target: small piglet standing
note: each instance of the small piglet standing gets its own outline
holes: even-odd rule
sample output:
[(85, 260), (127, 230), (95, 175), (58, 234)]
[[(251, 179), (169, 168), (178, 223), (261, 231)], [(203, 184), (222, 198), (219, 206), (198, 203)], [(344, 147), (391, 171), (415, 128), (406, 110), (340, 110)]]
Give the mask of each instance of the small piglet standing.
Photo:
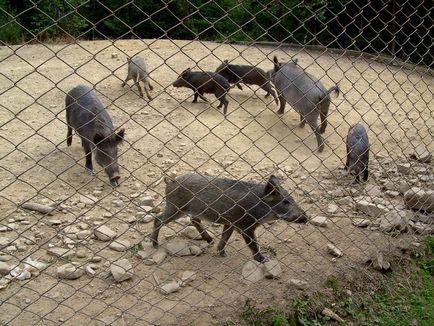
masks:
[(189, 173), (172, 180), (166, 180), (166, 208), (154, 221), (154, 228), (151, 237), (154, 247), (158, 247), (158, 237), (160, 229), (163, 225), (176, 220), (184, 214), (191, 216), (192, 223), (207, 242), (212, 244), (213, 240), (201, 223), (202, 219), (223, 225), (223, 233), (217, 249), (220, 256), (225, 256), (225, 245), (235, 229), (239, 232), (252, 252), (254, 259), (259, 262), (263, 262), (267, 260), (260, 252), (255, 235), (255, 230), (259, 225), (272, 220), (281, 219), (288, 222), (306, 223), (308, 218), (304, 210), (298, 205), (287, 191), (281, 186), (279, 180), (272, 175), (266, 183), (249, 182), (233, 179), (205, 176), (194, 173)]
[(124, 129), (120, 130), (116, 133), (111, 119), (106, 109), (93, 90), (89, 86), (79, 85), (67, 93), (65, 102), (67, 126), (67, 145), (70, 146), (72, 142), (72, 128), (76, 131), (80, 137), (86, 154), (86, 161), (85, 165), (86, 169), (89, 173), (93, 173), (92, 156), (92, 151), (95, 152), (96, 161), (106, 172), (110, 180), (111, 185), (115, 187), (119, 185), (119, 167), (117, 163), (118, 152), (117, 147), (122, 141), (124, 137)]
[(345, 168), (350, 174), (355, 175), (355, 182), (359, 184), (360, 180), (359, 174), (363, 173), (363, 180), (366, 181), (368, 180), (369, 149), (369, 141), (367, 133), (362, 123), (359, 122), (349, 128), (346, 142), (347, 156)]

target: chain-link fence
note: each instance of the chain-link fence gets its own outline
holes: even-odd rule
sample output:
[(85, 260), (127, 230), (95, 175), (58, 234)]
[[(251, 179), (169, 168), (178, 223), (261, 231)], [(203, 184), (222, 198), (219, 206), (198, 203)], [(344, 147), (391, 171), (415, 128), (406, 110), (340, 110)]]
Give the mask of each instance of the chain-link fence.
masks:
[[(194, 324), (205, 325), (235, 319), (247, 298), (264, 305), (281, 305), (301, 294), (322, 291), (329, 275), (342, 275), (348, 280), (364, 278), (367, 285), (380, 271), (390, 269), (387, 262), (400, 246), (417, 246), (422, 235), (433, 233), (434, 171), (432, 160), (434, 127), (432, 21), (432, 1), (270, 1), (101, 1), (1, 1), (0, 97), (0, 182), (1, 196), (0, 245), (0, 304), (3, 325), (41, 324), (98, 325)], [(138, 88), (136, 78), (146, 81)], [(358, 184), (353, 173), (361, 173)]]

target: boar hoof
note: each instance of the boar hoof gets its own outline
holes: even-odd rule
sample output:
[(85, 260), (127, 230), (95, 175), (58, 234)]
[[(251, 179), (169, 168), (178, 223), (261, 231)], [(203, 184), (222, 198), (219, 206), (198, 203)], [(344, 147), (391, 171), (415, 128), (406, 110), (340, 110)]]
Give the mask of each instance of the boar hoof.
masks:
[(277, 111), (277, 113), (280, 117), (281, 116), (284, 114), (284, 110), (280, 109)]
[(94, 175), (93, 170), (93, 168), (86, 167), (85, 169), (88, 174), (90, 175)]
[(227, 255), (225, 251), (226, 250), (220, 250), (222, 251), (218, 251), (218, 255), (221, 257), (226, 257)]
[(255, 260), (261, 263), (267, 262), (269, 259), (261, 254), (259, 253), (254, 255), (254, 260)]

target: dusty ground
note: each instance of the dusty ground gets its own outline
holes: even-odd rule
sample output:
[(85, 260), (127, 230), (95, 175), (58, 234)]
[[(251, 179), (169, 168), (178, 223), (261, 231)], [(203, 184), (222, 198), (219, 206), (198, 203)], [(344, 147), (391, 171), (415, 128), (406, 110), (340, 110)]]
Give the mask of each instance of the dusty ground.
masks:
[[(307, 281), (312, 289), (319, 289), (327, 276), (336, 272), (363, 273), (363, 260), (374, 251), (392, 251), (399, 240), (374, 230), (355, 228), (351, 223), (351, 217), (361, 215), (354, 211), (352, 198), (361, 195), (384, 198), (379, 190), (384, 180), (392, 177), (396, 159), (403, 158), (417, 144), (423, 143), (432, 149), (434, 132), (433, 103), (434, 82), (432, 77), (361, 59), (295, 50), (224, 45), (213, 43), (129, 40), (112, 43), (107, 41), (85, 42), (69, 45), (33, 45), (0, 49), (0, 160), (1, 224), (16, 223), (15, 230), (2, 232), (0, 236), (15, 242), (19, 250), (3, 251), (11, 256), (7, 264), (17, 264), (28, 256), (49, 263), (49, 267), (38, 276), (26, 281), (14, 281), (0, 292), (1, 320), (9, 325), (36, 324), (53, 325), (63, 322), (68, 325), (133, 324), (208, 324), (234, 315), (248, 296), (260, 302), (281, 304), (296, 291), (287, 285), (289, 279), (295, 278)], [(231, 237), (227, 258), (217, 258), (212, 247), (199, 257), (169, 257), (159, 266), (145, 266), (132, 250), (120, 254), (108, 248), (107, 244), (94, 239), (75, 240), (74, 247), (87, 249), (86, 258), (71, 258), (84, 265), (93, 254), (103, 257), (96, 277), (85, 276), (73, 281), (58, 280), (55, 269), (63, 263), (47, 255), (45, 249), (51, 244), (64, 247), (64, 228), (82, 222), (92, 227), (101, 221), (117, 231), (119, 237), (137, 245), (151, 229), (151, 224), (126, 222), (141, 209), (131, 195), (146, 193), (155, 195), (157, 204), (162, 202), (163, 184), (153, 185), (163, 174), (173, 171), (180, 173), (193, 170), (259, 180), (276, 172), (310, 216), (325, 215), (331, 219), (327, 229), (307, 225), (290, 225), (280, 222), (258, 229), (259, 241), (268, 256), (275, 252), (284, 270), (280, 280), (265, 280), (253, 285), (246, 285), (240, 281), (242, 265), (250, 258), (250, 253), (239, 235)], [(231, 90), (227, 120), (217, 108), (217, 103), (191, 103), (192, 91), (185, 89), (175, 89), (168, 85), (187, 67), (214, 70), (223, 59), (255, 64), (267, 70), (272, 68), (271, 58), (275, 54), (283, 60), (295, 55), (299, 60), (299, 64), (329, 87), (337, 83), (342, 91), (338, 98), (332, 98), (328, 127), (325, 134), (327, 146), (323, 154), (316, 153), (316, 142), (310, 130), (297, 128), (298, 116), (290, 107), (282, 118), (277, 117), (275, 104), (255, 87)], [(126, 127), (126, 139), (119, 158), (122, 178), (122, 185), (113, 191), (101, 170), (94, 178), (84, 172), (83, 154), (78, 137), (74, 138), (72, 147), (67, 148), (64, 103), (65, 93), (79, 83), (94, 85), (116, 125)], [(372, 177), (366, 187), (354, 187), (341, 170), (345, 150), (344, 139), (350, 125), (360, 120), (369, 126), (372, 153), (386, 160), (373, 160)], [(150, 66), (154, 88), (152, 101), (148, 103), (137, 95), (136, 89), (121, 88), (122, 79), (126, 76), (126, 56), (141, 52)], [(154, 273), (163, 281), (177, 278), (185, 270), (197, 270), (197, 279), (179, 292), (166, 296), (155, 290)], [(27, 199), (44, 203), (62, 203), (63, 210), (51, 218), (16, 210), (16, 204)], [(121, 257), (127, 257), (134, 266), (134, 278), (117, 285), (106, 272), (107, 265)], [(344, 251), (344, 256), (335, 261), (326, 253), (325, 245), (331, 241)], [(183, 227), (174, 224), (163, 229), (160, 235), (163, 245)], [(93, 194), (101, 200), (96, 205), (83, 207), (78, 200), (80, 194)], [(402, 206), (402, 198), (385, 199), (391, 208)], [(50, 226), (46, 222), (53, 218), (61, 220), (61, 226)], [(330, 204), (338, 204), (339, 210), (331, 214), (327, 211)], [(400, 239), (410, 242), (416, 239), (412, 234)], [(119, 206), (113, 204), (114, 198), (123, 200)], [(209, 226), (216, 236), (221, 229)], [(149, 242), (143, 241), (145, 249), (149, 250)], [(109, 218), (102, 216), (108, 212), (113, 215)], [(349, 198), (345, 205), (339, 200)]]

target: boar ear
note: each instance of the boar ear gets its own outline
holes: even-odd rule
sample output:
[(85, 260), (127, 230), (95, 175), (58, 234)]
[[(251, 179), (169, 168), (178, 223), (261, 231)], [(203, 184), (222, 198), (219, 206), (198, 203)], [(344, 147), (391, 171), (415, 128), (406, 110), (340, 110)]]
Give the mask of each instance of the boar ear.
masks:
[(104, 140), (105, 138), (104, 136), (97, 133), (97, 135), (96, 133), (93, 140), (94, 144), (97, 144)]
[(122, 142), (124, 138), (125, 133), (125, 129), (123, 128), (119, 130), (116, 134), (116, 143)]
[(265, 187), (264, 194), (263, 193), (264, 198), (268, 198), (278, 196), (280, 195), (280, 190), (279, 192), (280, 187), (280, 183), (278, 179), (278, 178), (273, 175), (271, 175)]

